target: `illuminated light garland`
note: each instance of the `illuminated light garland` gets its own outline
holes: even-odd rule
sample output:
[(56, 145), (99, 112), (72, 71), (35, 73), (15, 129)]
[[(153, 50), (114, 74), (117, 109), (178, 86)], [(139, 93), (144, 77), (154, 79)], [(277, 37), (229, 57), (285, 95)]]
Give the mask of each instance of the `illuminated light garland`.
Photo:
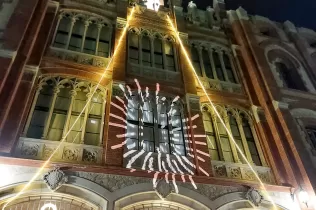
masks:
[(137, 170), (135, 169), (131, 169), (130, 172), (135, 172)]
[(188, 158), (184, 156), (180, 156), (180, 158), (184, 159), (185, 162), (194, 168), (196, 168), (196, 167), (192, 162), (188, 160)]
[(254, 174), (256, 178), (259, 182), (266, 194), (266, 195), (271, 203), (272, 203), (274, 208), (277, 209), (275, 202), (272, 199), (268, 193), (264, 183), (263, 183), (258, 174), (253, 168), (251, 164), (249, 162), (236, 142), (231, 132), (227, 127), (221, 116), (218, 112), (215, 106), (209, 96), (202, 82), (197, 74), (189, 56), (183, 44), (178, 32), (168, 14), (167, 18), (174, 32), (179, 43), (188, 63), (198, 82), (209, 102), (215, 113), (219, 119), (221, 123), (227, 132), (227, 133), (232, 140), (236, 147), (236, 148), (239, 152), (251, 170)]
[(127, 115), (126, 111), (121, 107), (113, 102), (109, 103), (112, 105), (123, 112), (126, 116)]
[(205, 159), (201, 158), (203, 157), (197, 156), (198, 160), (203, 161), (201, 162), (205, 162)]
[(170, 160), (170, 155), (168, 154), (166, 154), (167, 160), (168, 165), (170, 169), (171, 169), (173, 173), (176, 173), (176, 171), (173, 166)]
[(192, 118), (191, 116), (191, 121), (193, 121), (199, 117), (199, 114), (194, 115)]
[(180, 168), (179, 167), (176, 161), (174, 160), (171, 161), (175, 164), (177, 170), (178, 170), (180, 174), (184, 174)]
[[(117, 96), (115, 96), (116, 99), (121, 102), (126, 110), (127, 110), (127, 108), (124, 101), (119, 97)], [(127, 100), (127, 97), (125, 93), (124, 95), (126, 98)]]
[(179, 193), (178, 187), (175, 180), (175, 174), (172, 174), (172, 182), (174, 186), (176, 194), (177, 193)]
[(166, 183), (169, 183), (169, 178), (168, 177), (169, 173), (166, 173), (165, 176)]
[(127, 129), (127, 126), (125, 125), (121, 125), (123, 124), (109, 122), (109, 124), (110, 126), (119, 127), (126, 129)]
[(153, 185), (155, 189), (157, 186), (157, 179), (160, 172), (156, 171), (158, 172), (155, 172), (153, 180)]
[(204, 169), (199, 166), (199, 170), (207, 176), (209, 176), (209, 172), (208, 174)]
[(142, 150), (139, 152), (134, 156), (130, 159), (126, 167), (127, 168), (131, 168), (131, 166), (145, 151), (146, 150)]
[(181, 175), (182, 182), (185, 183), (186, 182), (185, 177), (185, 175)]
[(187, 167), (182, 161), (180, 157), (177, 155), (175, 155), (177, 159), (179, 162), (187, 172), (193, 175), (195, 174), (192, 172), (193, 171), (188, 168)]
[(120, 120), (127, 124), (129, 122), (125, 121), (127, 120), (115, 114), (110, 113), (109, 116)]
[[(116, 149), (120, 148), (126, 144), (127, 140), (124, 141), (120, 144), (111, 146), (111, 149)], [(123, 135), (125, 135), (124, 133)]]
[(158, 149), (158, 170), (161, 171), (162, 171), (161, 164), (161, 153), (158, 147), (157, 151)]
[(154, 171), (153, 164), (153, 157), (150, 157), (149, 161), (149, 165), (148, 166), (150, 171)]
[(152, 152), (149, 152), (145, 157), (144, 162), (142, 168), (144, 171), (146, 168), (146, 164), (149, 158), (152, 154)]
[(130, 155), (136, 152), (138, 150), (131, 150), (129, 151), (124, 154), (123, 153), (123, 158), (125, 158)]
[(165, 163), (166, 162), (162, 161), (162, 166), (165, 172), (168, 173), (168, 170), (166, 168)]
[(198, 153), (207, 157), (209, 157), (209, 154), (202, 151), (198, 149), (196, 149), (197, 153)]
[(191, 175), (188, 176), (191, 182), (192, 186), (196, 189), (197, 189), (197, 187)]

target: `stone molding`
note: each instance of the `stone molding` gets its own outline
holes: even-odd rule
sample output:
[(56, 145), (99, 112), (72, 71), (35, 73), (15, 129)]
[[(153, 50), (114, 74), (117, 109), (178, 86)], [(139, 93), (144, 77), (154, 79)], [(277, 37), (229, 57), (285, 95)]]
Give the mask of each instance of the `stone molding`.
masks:
[(272, 103), (274, 107), (275, 110), (282, 109), (288, 109), (289, 108), (289, 104), (284, 102), (273, 100)]
[(17, 52), (18, 51), (14, 51), (3, 49), (2, 50), (0, 45), (0, 57), (9, 58), (15, 59)]

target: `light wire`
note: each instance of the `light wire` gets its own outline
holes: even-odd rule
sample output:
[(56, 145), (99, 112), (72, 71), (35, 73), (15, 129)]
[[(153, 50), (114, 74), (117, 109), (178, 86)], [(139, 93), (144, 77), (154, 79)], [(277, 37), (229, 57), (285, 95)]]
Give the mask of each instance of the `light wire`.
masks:
[(188, 63), (198, 82), (209, 102), (214, 111), (225, 129), (227, 131), (228, 135), (235, 145), (237, 149), (251, 170), (254, 174), (257, 180), (258, 180), (264, 191), (269, 200), (272, 204), (275, 210), (277, 207), (275, 203), (270, 196), (264, 184), (260, 178), (258, 174), (253, 168), (249, 161), (247, 159), (238, 145), (235, 140), (231, 132), (227, 127), (221, 116), (217, 110), (214, 104), (210, 98), (204, 86), (196, 72), (196, 71), (188, 54), (179, 35), (179, 33), (175, 27), (168, 14), (167, 18), (176, 36), (179, 43)]

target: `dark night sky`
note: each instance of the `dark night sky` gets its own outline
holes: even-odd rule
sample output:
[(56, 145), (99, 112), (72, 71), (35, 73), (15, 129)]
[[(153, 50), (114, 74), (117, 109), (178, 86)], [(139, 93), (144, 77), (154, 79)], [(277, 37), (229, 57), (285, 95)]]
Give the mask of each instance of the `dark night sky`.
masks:
[[(232, 9), (236, 9), (240, 6), (247, 10), (248, 14), (255, 14), (267, 17), (275, 21), (279, 22), (283, 22), (289, 20), (299, 27), (303, 27), (310, 28), (316, 31), (316, 0), (225, 0), (227, 10)], [(207, 6), (212, 5), (212, 0), (193, 0), (193, 2), (197, 4), (198, 8), (205, 10)], [(184, 7), (186, 9), (188, 0), (184, 0)]]

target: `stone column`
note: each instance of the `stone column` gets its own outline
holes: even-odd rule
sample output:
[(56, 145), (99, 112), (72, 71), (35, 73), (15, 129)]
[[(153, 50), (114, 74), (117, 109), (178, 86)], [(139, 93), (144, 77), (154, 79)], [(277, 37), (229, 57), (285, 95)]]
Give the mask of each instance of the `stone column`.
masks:
[[(70, 125), (70, 121), (72, 113), (72, 109), (76, 94), (77, 94), (75, 90), (72, 90), (71, 92), (71, 96), (69, 108), (67, 114), (66, 120), (63, 131), (62, 140), (65, 141), (64, 137), (65, 138), (66, 138), (69, 130), (73, 125)], [(77, 116), (79, 117), (79, 120), (78, 119), (77, 124), (80, 119), (81, 116)]]
[(70, 30), (69, 31), (66, 46), (65, 44), (65, 49), (68, 49), (69, 47), (70, 42), (73, 29), (73, 28), (75, 24), (77, 19), (74, 17), (72, 17), (71, 22)]
[(84, 23), (84, 28), (85, 26), (84, 31), (84, 33), (82, 39), (81, 48), (80, 52), (83, 52), (85, 41), (87, 31), (90, 24), (90, 21), (86, 20)]
[(98, 55), (98, 51), (99, 45), (100, 35), (103, 25), (104, 24), (99, 24), (101, 23), (97, 24), (98, 32), (97, 39), (96, 40), (96, 44), (95, 55)]

